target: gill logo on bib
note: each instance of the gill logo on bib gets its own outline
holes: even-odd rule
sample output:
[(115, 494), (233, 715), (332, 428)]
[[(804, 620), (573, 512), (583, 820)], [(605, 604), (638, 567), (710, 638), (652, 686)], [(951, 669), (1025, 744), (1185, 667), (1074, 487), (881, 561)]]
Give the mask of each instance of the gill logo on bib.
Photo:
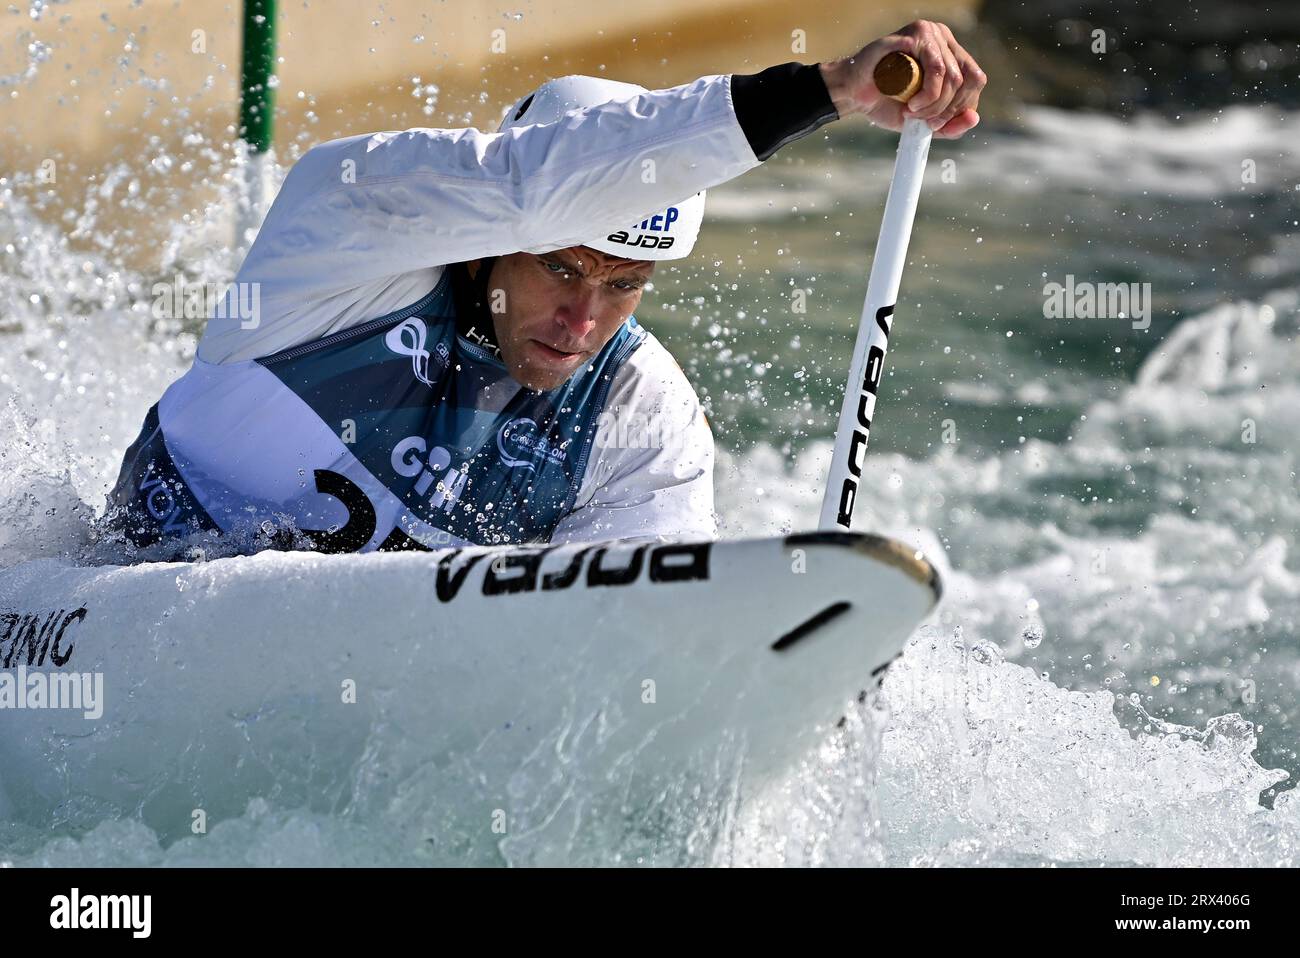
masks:
[[(384, 342), (387, 348), (397, 354), (411, 356), (413, 372), (416, 379), (428, 386), (432, 386), (428, 373), (430, 354), (424, 347), (427, 339), (427, 329), (424, 322), (417, 317), (411, 317), (386, 333)], [(411, 339), (408, 345), (408, 333)]]
[(413, 487), (415, 494), (422, 497), (427, 496), (431, 505), (450, 513), (462, 494), (467, 481), (467, 472), (464, 466), (449, 469), (452, 462), (452, 452), (441, 446), (435, 446), (429, 451), (426, 441), (420, 436), (411, 436), (402, 440), (393, 448), (390, 459), (390, 465), (397, 474), (409, 478), (418, 478)]
[(567, 458), (566, 443), (553, 444), (544, 436), (537, 435), (537, 422), (528, 418), (516, 418), (505, 423), (498, 432), (497, 443), (501, 461), (510, 468), (520, 467), (534, 469), (539, 458), (555, 463), (562, 463)]

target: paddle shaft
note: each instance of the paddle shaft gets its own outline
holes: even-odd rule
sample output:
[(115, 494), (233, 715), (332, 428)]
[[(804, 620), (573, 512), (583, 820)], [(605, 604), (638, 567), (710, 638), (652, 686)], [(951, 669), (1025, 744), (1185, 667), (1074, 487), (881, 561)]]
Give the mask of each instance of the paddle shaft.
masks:
[[(931, 140), (931, 130), (924, 120), (907, 119), (904, 123), (868, 285), (835, 440), (833, 455), (819, 521), (821, 530), (850, 530), (887, 350), (895, 306)], [(877, 85), (886, 94), (905, 103), (920, 85), (920, 67), (908, 55), (896, 52), (883, 59), (874, 72)]]

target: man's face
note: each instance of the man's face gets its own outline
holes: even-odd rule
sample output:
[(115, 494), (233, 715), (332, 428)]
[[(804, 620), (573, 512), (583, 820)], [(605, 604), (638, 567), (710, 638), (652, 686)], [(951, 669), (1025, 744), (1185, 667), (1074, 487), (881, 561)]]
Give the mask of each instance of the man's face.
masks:
[[(541, 392), (559, 387), (603, 348), (641, 301), (643, 287), (653, 272), (654, 262), (622, 259), (580, 246), (537, 255), (520, 252), (496, 259), (488, 284), (488, 302), (493, 311), (496, 340), (510, 375), (522, 385)], [(470, 263), (471, 271), (477, 270), (478, 262)]]

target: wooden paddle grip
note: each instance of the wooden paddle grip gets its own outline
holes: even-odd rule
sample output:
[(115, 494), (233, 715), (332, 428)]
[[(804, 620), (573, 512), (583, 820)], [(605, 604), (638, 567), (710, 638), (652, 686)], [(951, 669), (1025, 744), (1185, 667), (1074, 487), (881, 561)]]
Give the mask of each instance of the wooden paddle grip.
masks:
[(922, 75), (919, 63), (912, 56), (895, 50), (879, 61), (873, 72), (874, 83), (883, 95), (905, 104), (922, 86)]

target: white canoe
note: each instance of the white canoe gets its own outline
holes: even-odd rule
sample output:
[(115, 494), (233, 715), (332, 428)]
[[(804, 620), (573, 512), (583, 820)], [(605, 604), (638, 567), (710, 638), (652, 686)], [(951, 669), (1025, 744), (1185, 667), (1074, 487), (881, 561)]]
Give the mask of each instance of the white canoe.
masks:
[[(4, 816), (38, 826), (90, 824), (108, 814), (141, 818), (164, 837), (188, 834), (195, 808), (215, 818), (240, 814), (251, 797), (334, 811), (389, 799), (411, 775), (474, 775), (474, 793), (509, 808), (511, 775), (548, 749), (562, 764), (581, 745), (586, 780), (607, 782), (624, 796), (671, 781), (694, 761), (730, 750), (743, 769), (744, 789), (760, 788), (810, 753), (853, 696), (876, 680), (939, 599), (939, 581), (931, 565), (911, 548), (879, 536), (814, 532), (782, 538), (694, 544), (537, 547), (347, 556), (277, 552), (199, 563), (81, 568), (47, 559), (0, 571), (0, 802)], [(102, 675), (101, 709), (31, 707), (38, 686), (67, 705), (73, 687), (92, 689)]]

